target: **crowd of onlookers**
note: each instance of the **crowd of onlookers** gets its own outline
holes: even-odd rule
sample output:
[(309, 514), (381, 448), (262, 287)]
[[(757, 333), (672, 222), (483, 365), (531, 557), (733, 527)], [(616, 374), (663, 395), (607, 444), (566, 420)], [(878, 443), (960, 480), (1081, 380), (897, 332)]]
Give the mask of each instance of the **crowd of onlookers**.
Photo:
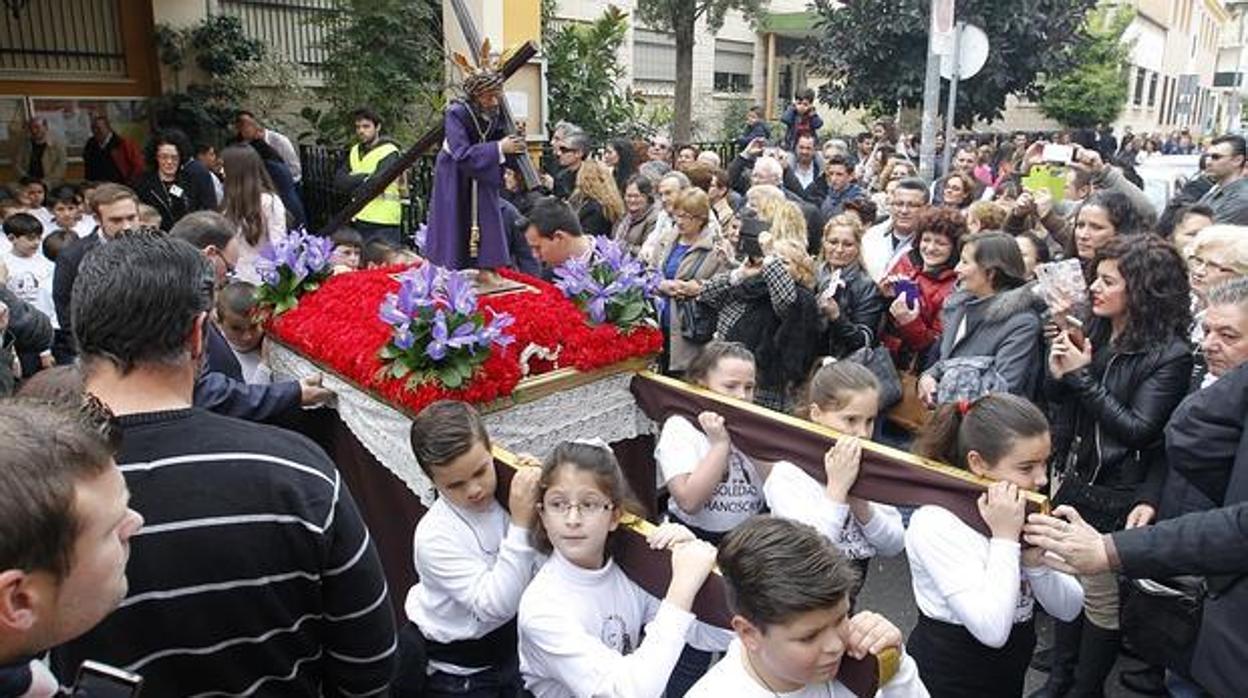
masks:
[[(907, 553), (921, 620), (909, 638), (895, 696), (1019, 694), (1028, 663), (1049, 672), (1040, 696), (1099, 696), (1124, 644), (1150, 665), (1121, 679), (1136, 689), (1180, 696), (1231, 695), (1246, 677), (1245, 494), (1244, 414), (1248, 355), (1248, 154), (1242, 136), (1152, 138), (1108, 130), (949, 142), (950, 169), (920, 178), (918, 143), (884, 120), (852, 138), (827, 138), (809, 93), (785, 110), (779, 136), (751, 109), (731, 159), (662, 137), (594, 143), (575, 124), (557, 124), (542, 191), (525, 191), (519, 172), (504, 168), (504, 218), (514, 267), (547, 278), (560, 263), (594, 255), (593, 236), (614, 238), (657, 274), (662, 370), (711, 391), (805, 418), (844, 435), (826, 455), (823, 484), (788, 463), (758, 463), (736, 448), (720, 414), (663, 422), (654, 454), (667, 511), (652, 544), (673, 549), (672, 585), (661, 607), (608, 563), (606, 541), (629, 500), (613, 455), (595, 444), (564, 443), (537, 474), (513, 480), (509, 513), (495, 502), (488, 436), (470, 408), (441, 406), (413, 426), (413, 449), (441, 497), (415, 541), (420, 584), (407, 597), (408, 628), (394, 627), (388, 590), (367, 529), (331, 459), (298, 433), (304, 410), (331, 399), (316, 378), (292, 381), (270, 374), (254, 311), (258, 253), (304, 223), (298, 155), (288, 139), (240, 111), (231, 146), (192, 146), (177, 129), (157, 130), (142, 153), (98, 116), (83, 154), (86, 180), (71, 184), (45, 122), (33, 119), (15, 185), (0, 192), (0, 393), (28, 396), (0, 404), (0, 430), (9, 456), (0, 472), (0, 544), (0, 696), (20, 681), (32, 691), (55, 681), (33, 657), (49, 649), (55, 679), (71, 683), (82, 659), (100, 660), (177, 694), (381, 695), (416, 645), (429, 651), (418, 677), (395, 680), (398, 695), (501, 695), (520, 678), (535, 695), (708, 695), (743, 675), (775, 694), (836, 680), (805, 667), (768, 632), (798, 632), (802, 614), (818, 610), (854, 653), (902, 643), (897, 628), (868, 612), (848, 614), (874, 556)], [(997, 481), (980, 501), (984, 530), (936, 506), (904, 512), (851, 495), (867, 439), (899, 446)], [(414, 260), (385, 195), (333, 238), (336, 272)], [(738, 637), (699, 631), (688, 610), (715, 557), (692, 538), (719, 545)], [(1146, 609), (1156, 594), (1119, 576), (1168, 579), (1202, 574), (1203, 623), (1194, 629)], [(373, 113), (355, 113), (358, 140), (337, 178), (344, 191), (360, 187), (398, 155)], [(1200, 164), (1158, 211), (1134, 170), (1155, 153), (1199, 155)], [(803, 580), (801, 566), (766, 557), (787, 549), (828, 566), (826, 595), (807, 599), (779, 573)], [(1055, 618), (1054, 644), (1035, 655), (1034, 603)], [(1147, 638), (1188, 629), (1186, 651), (1155, 651)], [(1026, 490), (1051, 496), (1058, 516), (1026, 515)], [(618, 633), (565, 630), (611, 610)], [(815, 527), (769, 530), (760, 510)], [(63, 408), (89, 397), (85, 416)]]

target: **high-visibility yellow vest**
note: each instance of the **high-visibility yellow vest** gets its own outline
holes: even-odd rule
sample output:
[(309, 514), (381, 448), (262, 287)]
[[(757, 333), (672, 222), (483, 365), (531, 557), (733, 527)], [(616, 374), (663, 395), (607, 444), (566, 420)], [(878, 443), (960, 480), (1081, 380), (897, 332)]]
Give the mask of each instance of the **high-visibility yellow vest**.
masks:
[[(380, 195), (373, 199), (355, 216), (354, 220), (381, 225), (399, 226), (402, 215), (399, 186), (396, 178)], [(364, 174), (370, 176), (375, 172), (380, 162), (392, 153), (398, 152), (397, 146), (388, 142), (377, 145), (361, 157), (360, 152), (361, 144), (354, 145), (349, 151), (349, 165), (351, 174)]]

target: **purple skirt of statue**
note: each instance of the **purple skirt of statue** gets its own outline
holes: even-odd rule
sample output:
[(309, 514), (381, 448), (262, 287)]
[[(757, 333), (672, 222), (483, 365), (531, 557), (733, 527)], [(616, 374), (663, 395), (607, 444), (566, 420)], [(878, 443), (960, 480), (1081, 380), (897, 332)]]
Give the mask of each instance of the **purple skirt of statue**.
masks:
[[(493, 269), (510, 265), (510, 255), (499, 202), (503, 179), (503, 159), (498, 141), (506, 135), (495, 118), (481, 118), (464, 102), (454, 101), (444, 115), (445, 141), (437, 157), (428, 218), (428, 225), (424, 256), (436, 265), (452, 269)], [(477, 221), (480, 231), (478, 254), (475, 259), (470, 256), (470, 231), (472, 224), (472, 181), (477, 183)]]

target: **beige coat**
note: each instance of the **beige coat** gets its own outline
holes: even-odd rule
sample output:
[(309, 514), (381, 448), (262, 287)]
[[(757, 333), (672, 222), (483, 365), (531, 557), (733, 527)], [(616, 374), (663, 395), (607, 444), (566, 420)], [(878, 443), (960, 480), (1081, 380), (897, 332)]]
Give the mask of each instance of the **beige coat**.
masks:
[[(704, 281), (733, 267), (733, 262), (715, 242), (715, 236), (708, 228), (704, 228), (698, 240), (685, 255), (677, 269), (675, 279)], [(666, 311), (669, 315), (669, 370), (684, 371), (700, 349), (700, 345), (689, 342), (682, 337), (680, 316), (675, 303), (669, 297)], [(662, 273), (663, 267), (678, 239), (675, 234), (663, 240), (656, 256), (656, 268)]]

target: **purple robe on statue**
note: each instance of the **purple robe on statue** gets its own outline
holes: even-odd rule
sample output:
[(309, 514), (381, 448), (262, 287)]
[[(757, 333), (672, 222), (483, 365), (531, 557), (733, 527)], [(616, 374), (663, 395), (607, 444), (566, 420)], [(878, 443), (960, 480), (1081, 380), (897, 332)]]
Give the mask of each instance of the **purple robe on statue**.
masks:
[[(493, 269), (510, 265), (510, 254), (499, 202), (503, 181), (499, 141), (507, 135), (496, 117), (484, 121), (463, 101), (453, 101), (444, 115), (445, 141), (436, 161), (424, 256), (437, 265), (452, 269), (478, 268)], [(478, 256), (472, 259), (469, 247), (473, 179), (478, 183), (478, 225), (480, 229)]]

